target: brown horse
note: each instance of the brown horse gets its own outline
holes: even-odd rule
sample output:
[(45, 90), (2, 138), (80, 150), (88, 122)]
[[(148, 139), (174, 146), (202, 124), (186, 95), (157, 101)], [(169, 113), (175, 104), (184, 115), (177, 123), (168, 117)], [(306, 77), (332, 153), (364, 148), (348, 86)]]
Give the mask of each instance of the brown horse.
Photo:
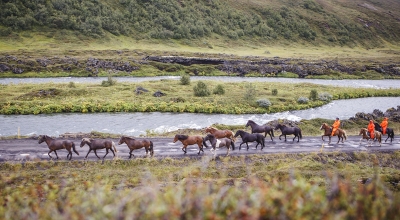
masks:
[(119, 141), (118, 145), (120, 145), (124, 143), (127, 144), (127, 145), (130, 150), (129, 154), (130, 154), (129, 158), (130, 158), (135, 155), (131, 154), (133, 150), (138, 149), (145, 147), (147, 157), (149, 151), (151, 156), (155, 155), (154, 154), (153, 146), (153, 142), (145, 139), (143, 140), (137, 140), (133, 138), (129, 137), (122, 136)]
[[(323, 123), (320, 128), (320, 130), (324, 130), (325, 131), (323, 135), (321, 137), (324, 142), (323, 136), (329, 136), (329, 145), (331, 142), (331, 137), (332, 129), (328, 124), (324, 123)], [(340, 141), (341, 140), (343, 144), (345, 139), (346, 141), (347, 139), (346, 132), (342, 129), (339, 128), (335, 131), (334, 136), (338, 136), (338, 140), (337, 145)]]
[[(90, 152), (93, 150), (96, 156), (100, 159), (100, 158), (97, 154), (96, 150), (101, 149), (106, 149), (106, 153), (103, 158), (104, 159), (109, 152), (110, 149), (113, 154), (115, 158), (115, 154), (114, 151), (117, 152), (117, 150), (114, 142), (110, 140), (103, 140), (87, 138), (83, 138), (80, 145), (81, 149), (86, 143), (89, 147), (89, 150), (85, 158), (87, 158)], [(112, 149), (114, 148), (114, 150)]]
[(361, 146), (361, 141), (364, 139), (366, 139), (369, 144), (369, 146), (371, 146), (373, 141), (374, 141), (374, 139), (376, 138), (378, 141), (381, 147), (382, 135), (379, 131), (377, 131), (375, 130), (374, 134), (375, 136), (376, 137), (374, 138), (371, 138), (368, 132), (367, 128), (361, 128), (361, 131), (360, 129), (359, 135), (362, 135), (362, 138), (360, 140), (360, 144)]
[(183, 150), (185, 155), (187, 153), (186, 149), (188, 145), (192, 145), (197, 144), (199, 148), (199, 151), (198, 153), (199, 155), (201, 151), (204, 152), (203, 149), (203, 137), (201, 136), (194, 136), (182, 135), (177, 134), (174, 138), (173, 143), (176, 143), (178, 140), (181, 141), (184, 146), (182, 148), (182, 152)]
[(211, 127), (207, 127), (205, 130), (206, 133), (209, 133), (215, 136), (215, 138), (219, 139), (222, 138), (229, 138), (235, 141), (234, 134), (232, 131), (228, 130), (218, 130), (217, 128)]
[(53, 157), (49, 154), (53, 151), (54, 151), (57, 157), (58, 160), (59, 158), (56, 151), (56, 150), (65, 149), (69, 152), (67, 155), (67, 159), (71, 160), (72, 158), (72, 153), (71, 149), (78, 155), (80, 154), (76, 151), (74, 142), (73, 142), (69, 140), (60, 140), (54, 139), (46, 135), (44, 135), (40, 137), (38, 143), (40, 144), (44, 142), (46, 142), (47, 145), (50, 150), (48, 153), (49, 157), (51, 158)]

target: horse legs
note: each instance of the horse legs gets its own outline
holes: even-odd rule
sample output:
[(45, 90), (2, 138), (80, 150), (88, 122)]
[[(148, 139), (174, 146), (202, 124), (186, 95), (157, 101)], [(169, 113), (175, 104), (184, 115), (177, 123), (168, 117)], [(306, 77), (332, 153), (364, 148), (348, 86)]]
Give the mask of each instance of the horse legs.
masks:
[(54, 151), (56, 155), (56, 159), (59, 159), (58, 155), (55, 149)]
[(100, 158), (97, 154), (96, 149), (94, 149), (94, 152), (95, 154), (98, 158), (99, 160)]
[(72, 151), (71, 150), (67, 151), (69, 152), (67, 155), (67, 159), (71, 160), (72, 158)]
[(241, 145), (245, 143), (243, 142), (242, 142), (239, 147), (239, 150), (241, 150)]
[(187, 145), (184, 145), (182, 148), (182, 152), (183, 150), (185, 155), (187, 153), (186, 149)]
[(279, 137), (279, 140), (281, 140), (281, 136), (283, 136), (283, 135), (282, 133)]
[(249, 149), (248, 142), (246, 142), (247, 147), (247, 151)]
[(109, 152), (109, 150), (110, 149), (106, 148), (106, 153), (103, 157), (103, 159), (106, 157)]
[(110, 149), (114, 156), (115, 158), (115, 153), (113, 149), (111, 147)]
[(129, 159), (133, 156), (134, 156), (132, 153), (133, 149), (131, 149), (129, 153), (130, 157), (129, 155)]
[(89, 150), (85, 158), (86, 160), (88, 156), (92, 149), (89, 149)]
[(51, 160), (52, 158), (53, 157), (49, 154), (54, 150), (50, 150), (48, 153), (48, 154), (50, 158)]

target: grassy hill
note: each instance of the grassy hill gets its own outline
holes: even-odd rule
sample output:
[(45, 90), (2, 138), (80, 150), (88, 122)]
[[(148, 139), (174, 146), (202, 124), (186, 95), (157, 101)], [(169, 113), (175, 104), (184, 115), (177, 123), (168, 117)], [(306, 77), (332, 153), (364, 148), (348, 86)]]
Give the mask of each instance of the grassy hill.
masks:
[(383, 47), (398, 47), (400, 36), (400, 9), (400, 2), (395, 0), (369, 0), (365, 1), (323, 0), (286, 0), (282, 1), (242, 0), (229, 1), (225, 0), (182, 0), (178, 1), (156, 0), (145, 1), (139, 0), (91, 0), (87, 1), (73, 0), (39, 0), (31, 1), (15, 0), (15, 1), (0, 1), (0, 48), (6, 50), (48, 48), (81, 48), (102, 49), (106, 47), (131, 48), (136, 45), (139, 49), (149, 49), (160, 48), (169, 50), (177, 45), (192, 48), (199, 47), (208, 50), (221, 52), (224, 48), (239, 47), (258, 49), (267, 55), (274, 52), (267, 49), (259, 49), (266, 46), (297, 47), (344, 47), (368, 49)]

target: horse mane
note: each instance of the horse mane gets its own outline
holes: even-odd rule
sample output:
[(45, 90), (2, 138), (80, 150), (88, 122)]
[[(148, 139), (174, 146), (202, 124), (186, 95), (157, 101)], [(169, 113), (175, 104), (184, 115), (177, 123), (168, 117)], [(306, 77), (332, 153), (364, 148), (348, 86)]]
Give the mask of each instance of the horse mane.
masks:
[(89, 138), (82, 138), (82, 142), (83, 141), (91, 142), (91, 139)]
[(186, 135), (181, 135), (177, 134), (176, 136), (178, 139), (179, 140), (185, 140), (190, 136)]
[(134, 140), (136, 139), (131, 137), (125, 136), (120, 137), (122, 138), (126, 138), (127, 139)]

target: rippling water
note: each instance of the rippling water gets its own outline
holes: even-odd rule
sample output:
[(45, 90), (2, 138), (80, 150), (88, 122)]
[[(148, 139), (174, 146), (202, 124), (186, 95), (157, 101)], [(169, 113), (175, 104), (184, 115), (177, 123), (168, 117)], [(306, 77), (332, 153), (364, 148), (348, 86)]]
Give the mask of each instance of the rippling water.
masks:
[[(333, 80), (311, 79), (289, 78), (280, 78), (258, 77), (234, 77), (222, 76), (218, 77), (196, 76), (192, 76), (190, 79), (194, 81), (199, 80), (208, 80), (228, 82), (271, 82), (294, 83), (311, 83), (324, 85), (341, 86), (360, 88), (375, 88), (379, 89), (390, 88), (400, 88), (400, 80)], [(59, 83), (66, 83), (70, 82), (81, 83), (100, 83), (104, 80), (108, 79), (105, 77), (59, 77), (55, 78), (24, 78), (20, 79), (16, 78), (0, 78), (0, 84), (8, 84), (12, 83), (16, 84), (23, 83), (44, 83), (48, 82)], [(166, 79), (174, 80), (178, 80), (181, 78), (178, 76), (160, 76), (158, 77), (115, 77), (114, 79), (121, 82), (141, 82), (146, 81)]]
[(261, 124), (277, 119), (287, 119), (297, 121), (304, 119), (322, 118), (331, 119), (338, 117), (342, 119), (347, 119), (354, 116), (358, 112), (363, 112), (370, 113), (375, 109), (379, 109), (384, 112), (388, 109), (400, 105), (400, 98), (396, 97), (372, 97), (347, 100), (336, 100), (324, 106), (305, 110), (268, 114), (245, 114), (237, 115), (215, 114), (173, 113), (114, 113), (58, 114), (36, 115), (1, 115), (0, 136), (5, 136), (16, 135), (19, 127), (21, 135), (44, 134), (56, 136), (69, 132), (87, 132), (96, 131), (137, 136), (141, 134), (145, 134), (146, 130), (157, 132), (173, 131), (182, 128), (202, 128), (217, 123), (231, 125), (245, 125), (248, 120), (254, 120), (256, 123)]

